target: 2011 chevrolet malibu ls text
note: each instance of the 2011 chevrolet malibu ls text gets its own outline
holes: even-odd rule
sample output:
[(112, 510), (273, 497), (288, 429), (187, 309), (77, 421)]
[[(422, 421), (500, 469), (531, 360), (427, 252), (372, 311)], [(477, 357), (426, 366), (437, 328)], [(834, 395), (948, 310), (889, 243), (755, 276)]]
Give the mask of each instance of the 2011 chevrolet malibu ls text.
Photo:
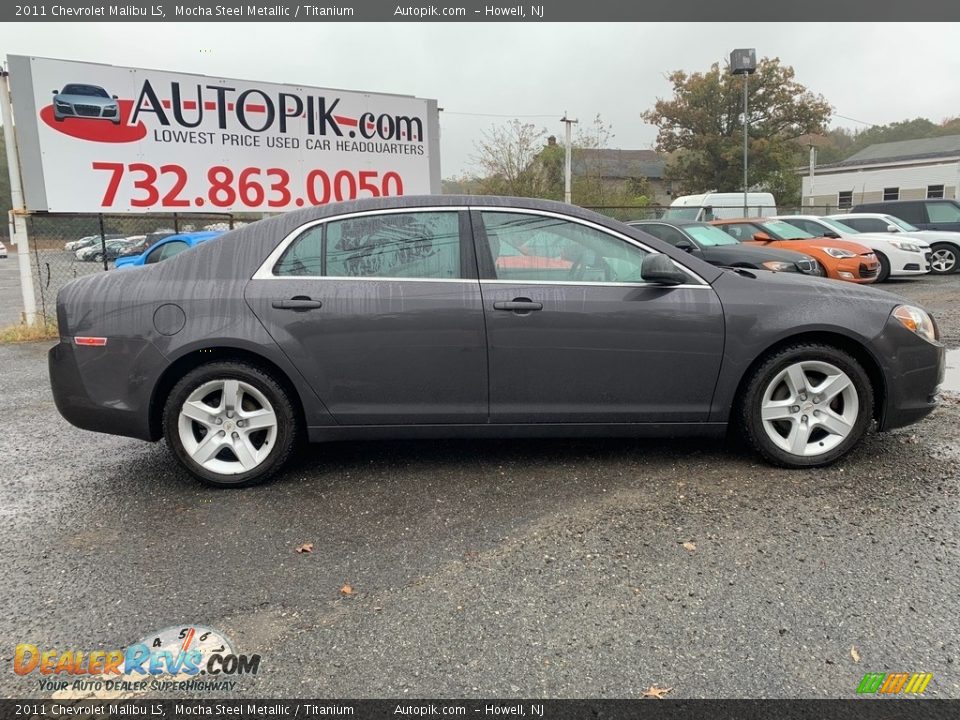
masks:
[(262, 481), (280, 468), (301, 436), (316, 441), (369, 438), (722, 435), (729, 426), (741, 430), (764, 459), (787, 467), (810, 467), (830, 463), (852, 449), (875, 420), (882, 431), (915, 422), (932, 411), (944, 370), (944, 351), (930, 315), (883, 291), (792, 273), (722, 269), (605, 216), (554, 202), (496, 197), (423, 196), (359, 201), (299, 210), (241, 228), (156, 265), (77, 278), (62, 289), (57, 304), (60, 340), (48, 355), (54, 399), (63, 416), (80, 428), (150, 440), (165, 437), (175, 456), (198, 478), (214, 485), (239, 486)]

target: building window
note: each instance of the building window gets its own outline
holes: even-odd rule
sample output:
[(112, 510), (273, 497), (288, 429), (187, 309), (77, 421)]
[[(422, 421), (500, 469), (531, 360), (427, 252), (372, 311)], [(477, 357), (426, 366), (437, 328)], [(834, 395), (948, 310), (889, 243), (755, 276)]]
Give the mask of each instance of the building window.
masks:
[(894, 201), (899, 200), (899, 187), (894, 187), (892, 188), (884, 188), (883, 195), (883, 201)]
[(852, 191), (840, 191), (838, 194), (838, 205), (839, 209), (850, 209), (852, 206)]
[(927, 188), (927, 199), (940, 199), (944, 198), (944, 185), (929, 185)]

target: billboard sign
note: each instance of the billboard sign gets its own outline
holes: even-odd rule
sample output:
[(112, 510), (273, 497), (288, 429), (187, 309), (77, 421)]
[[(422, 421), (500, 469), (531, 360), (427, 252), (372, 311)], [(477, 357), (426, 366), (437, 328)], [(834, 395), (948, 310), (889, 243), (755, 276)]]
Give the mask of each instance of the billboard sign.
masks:
[(440, 192), (438, 108), (436, 101), (413, 97), (225, 79), (189, 74), (22, 56), (9, 56), (10, 81), (27, 206), (32, 211), (67, 212), (277, 212), (350, 199)]

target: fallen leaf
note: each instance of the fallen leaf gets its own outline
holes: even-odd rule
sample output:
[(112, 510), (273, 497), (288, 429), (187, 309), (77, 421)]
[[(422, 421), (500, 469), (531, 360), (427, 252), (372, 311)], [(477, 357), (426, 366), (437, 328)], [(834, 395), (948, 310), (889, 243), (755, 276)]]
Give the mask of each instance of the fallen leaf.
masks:
[(351, 595), (355, 593), (355, 592), (352, 586), (348, 584), (344, 584), (340, 589), (340, 593), (344, 595)]
[(696, 550), (696, 546), (694, 542), (688, 541), (689, 542), (684, 542), (682, 545), (683, 548), (691, 552), (693, 552)]
[(660, 687), (653, 685), (642, 693), (642, 697), (647, 698), (663, 699), (666, 694), (670, 693), (674, 689), (671, 687)]
[(314, 543), (308, 542), (302, 544), (296, 548), (296, 553), (311, 553), (314, 547)]
[(852, 658), (855, 663), (859, 663), (861, 659), (860, 654), (855, 646), (852, 646), (850, 652)]

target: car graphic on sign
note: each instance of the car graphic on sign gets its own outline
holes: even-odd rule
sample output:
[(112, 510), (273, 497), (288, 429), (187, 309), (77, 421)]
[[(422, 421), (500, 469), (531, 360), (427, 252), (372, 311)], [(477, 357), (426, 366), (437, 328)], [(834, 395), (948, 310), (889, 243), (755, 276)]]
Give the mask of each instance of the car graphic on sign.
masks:
[(116, 95), (111, 95), (102, 87), (89, 84), (71, 83), (66, 85), (60, 90), (54, 90), (53, 104), (55, 121), (61, 122), (68, 118), (97, 119), (106, 119), (118, 125), (120, 124), (120, 113)]

